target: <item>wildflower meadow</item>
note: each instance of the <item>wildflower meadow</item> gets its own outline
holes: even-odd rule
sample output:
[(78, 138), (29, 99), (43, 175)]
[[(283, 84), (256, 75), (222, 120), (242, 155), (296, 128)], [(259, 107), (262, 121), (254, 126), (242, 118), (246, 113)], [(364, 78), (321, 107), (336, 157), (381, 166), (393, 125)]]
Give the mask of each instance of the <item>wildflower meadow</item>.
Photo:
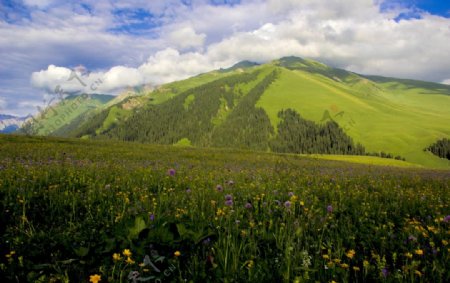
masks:
[(0, 282), (357, 282), (450, 282), (450, 171), (375, 166), (323, 160), (294, 155), (219, 149), (197, 149), (189, 147), (161, 146), (112, 142), (30, 137), (0, 136)]

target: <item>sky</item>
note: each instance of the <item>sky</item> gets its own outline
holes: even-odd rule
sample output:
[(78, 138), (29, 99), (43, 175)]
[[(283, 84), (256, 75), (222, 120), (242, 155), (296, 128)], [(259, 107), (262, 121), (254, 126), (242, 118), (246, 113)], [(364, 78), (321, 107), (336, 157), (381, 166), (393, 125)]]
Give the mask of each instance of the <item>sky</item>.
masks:
[(285, 56), (296, 56), (313, 59), (330, 65), (359, 73), (425, 80), (450, 84), (450, 0), (165, 0), (132, 0), (128, 1), (94, 0), (69, 1), (55, 0), (0, 0), (0, 113), (24, 116), (35, 112), (53, 98), (56, 90), (77, 93), (99, 93), (118, 94), (125, 88), (147, 84), (156, 85), (185, 78), (215, 69), (229, 67), (243, 59), (263, 63)]

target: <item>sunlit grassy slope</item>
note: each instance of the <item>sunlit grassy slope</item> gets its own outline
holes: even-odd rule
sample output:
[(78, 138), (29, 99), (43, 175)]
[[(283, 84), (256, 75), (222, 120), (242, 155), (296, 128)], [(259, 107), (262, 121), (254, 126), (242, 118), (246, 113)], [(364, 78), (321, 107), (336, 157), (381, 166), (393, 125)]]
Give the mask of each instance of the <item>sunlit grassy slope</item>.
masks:
[(351, 73), (346, 76), (334, 77), (325, 73), (315, 73), (299, 68), (280, 68), (280, 75), (278, 80), (272, 84), (256, 104), (261, 107), (267, 112), (275, 128), (279, 121), (277, 114), (281, 109), (292, 108), (298, 111), (304, 118), (318, 122), (324, 121), (330, 117), (340, 124), (355, 141), (363, 144), (369, 152), (378, 152), (382, 151), (405, 157), (407, 161), (429, 167), (444, 168), (450, 168), (450, 161), (439, 158), (422, 150), (438, 139), (445, 137), (450, 137), (450, 99), (449, 92), (444, 86), (440, 89), (438, 84), (434, 84), (432, 89), (426, 84), (422, 85), (418, 82), (412, 84), (401, 80), (376, 82), (363, 78)]
[(411, 168), (420, 168), (421, 166), (417, 164), (412, 163), (399, 160), (383, 158), (371, 156), (365, 156), (343, 155), (322, 155), (317, 154), (313, 155), (306, 155), (306, 157), (319, 159), (326, 160), (331, 160), (363, 164), (382, 166), (387, 166)]
[(89, 96), (70, 96), (54, 105), (47, 107), (46, 111), (41, 111), (40, 115), (35, 118), (37, 122), (33, 125), (35, 133), (39, 135), (47, 135), (56, 133), (60, 131), (74, 123), (78, 124), (82, 120), (84, 115), (92, 111), (95, 111), (107, 105), (115, 97), (111, 95), (103, 95), (93, 94)]

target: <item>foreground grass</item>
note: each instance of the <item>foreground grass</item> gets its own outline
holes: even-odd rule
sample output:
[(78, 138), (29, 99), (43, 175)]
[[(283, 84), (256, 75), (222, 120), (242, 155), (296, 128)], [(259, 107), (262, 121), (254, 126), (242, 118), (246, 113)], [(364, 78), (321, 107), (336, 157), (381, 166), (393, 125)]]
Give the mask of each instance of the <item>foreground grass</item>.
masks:
[(450, 200), (450, 175), (448, 171), (438, 171), (363, 165), (285, 155), (228, 150), (202, 149), (122, 143), (0, 136), (0, 208), (2, 212), (0, 222), (0, 282), (94, 282), (101, 276), (101, 282), (314, 282), (382, 281), (389, 282), (449, 282)]

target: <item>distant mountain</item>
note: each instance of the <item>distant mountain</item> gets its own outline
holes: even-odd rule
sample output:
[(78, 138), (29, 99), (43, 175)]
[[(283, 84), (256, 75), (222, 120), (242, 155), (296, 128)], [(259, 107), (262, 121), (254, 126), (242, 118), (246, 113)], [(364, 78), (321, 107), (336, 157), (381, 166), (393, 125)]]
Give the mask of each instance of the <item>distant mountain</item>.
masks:
[(96, 139), (111, 139), (154, 143), (239, 148), (281, 152), (307, 153), (361, 154), (369, 152), (387, 156), (395, 156), (420, 165), (443, 168), (450, 168), (449, 162), (423, 150), (440, 139), (450, 138), (450, 88), (445, 85), (420, 81), (359, 75), (345, 70), (331, 67), (316, 61), (295, 57), (285, 57), (260, 65), (245, 60), (228, 69), (217, 70), (187, 79), (152, 88), (136, 88), (117, 101), (113, 100), (87, 112), (89, 118), (72, 120), (71, 124), (51, 134), (65, 136)]
[(229, 68), (219, 70), (222, 72), (228, 72), (236, 70), (242, 70), (257, 66), (261, 65), (260, 64), (253, 62), (245, 60), (237, 63), (231, 67)]
[(63, 136), (84, 122), (88, 122), (91, 116), (102, 108), (107, 106), (109, 102), (113, 100), (116, 96), (100, 94), (92, 94), (90, 95), (85, 94), (81, 95), (71, 95), (55, 104), (49, 106), (44, 109), (41, 109), (39, 113), (34, 116), (29, 118), (21, 127), (20, 132), (28, 134), (41, 135), (50, 135)]
[(15, 132), (19, 129), (26, 119), (26, 117), (18, 117), (10, 115), (0, 114), (0, 133), (11, 133)]

